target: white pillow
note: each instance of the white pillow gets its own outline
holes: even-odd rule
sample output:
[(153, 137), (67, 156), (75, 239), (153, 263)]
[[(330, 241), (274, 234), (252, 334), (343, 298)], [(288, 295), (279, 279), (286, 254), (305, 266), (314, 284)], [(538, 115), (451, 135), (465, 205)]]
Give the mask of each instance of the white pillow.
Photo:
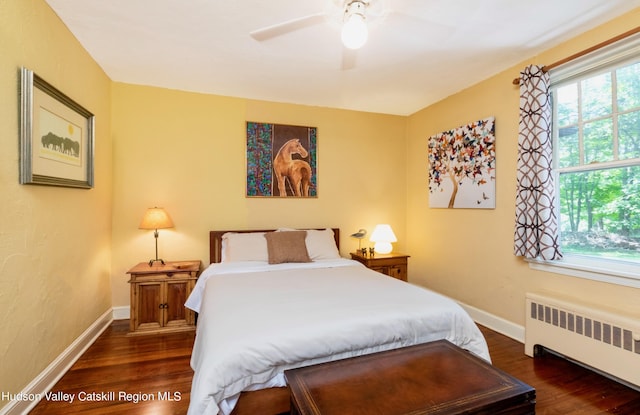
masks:
[(264, 232), (258, 232), (240, 233), (228, 232), (222, 235), (222, 244), (223, 248), (222, 257), (222, 262), (255, 261), (268, 261), (268, 254), (267, 243)]
[(328, 228), (324, 230), (307, 230), (307, 235), (305, 241), (309, 255), (312, 260), (339, 259), (340, 255), (335, 242), (333, 229)]
[[(323, 230), (306, 229), (307, 233), (305, 240), (305, 242), (309, 256), (312, 261), (330, 259), (339, 259), (340, 255), (335, 242), (333, 229), (328, 228)], [(297, 229), (287, 228), (279, 228), (278, 231), (292, 231)]]

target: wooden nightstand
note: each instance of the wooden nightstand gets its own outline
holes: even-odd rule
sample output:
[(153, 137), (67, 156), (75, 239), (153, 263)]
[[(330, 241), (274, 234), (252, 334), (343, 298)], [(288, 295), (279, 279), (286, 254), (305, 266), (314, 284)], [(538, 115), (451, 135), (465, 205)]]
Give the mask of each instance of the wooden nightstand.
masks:
[(183, 331), (195, 329), (195, 313), (184, 306), (185, 301), (191, 292), (199, 275), (201, 263), (198, 259), (191, 261), (169, 261), (163, 265), (157, 262), (150, 266), (148, 262), (142, 262), (126, 272), (131, 275), (130, 283), (131, 291), (130, 334), (136, 334), (157, 333), (169, 331)]
[(401, 253), (380, 254), (376, 253), (373, 257), (363, 255), (357, 252), (350, 254), (352, 259), (360, 262), (370, 269), (380, 272), (384, 274), (401, 280), (406, 282), (408, 279), (408, 260), (409, 256)]

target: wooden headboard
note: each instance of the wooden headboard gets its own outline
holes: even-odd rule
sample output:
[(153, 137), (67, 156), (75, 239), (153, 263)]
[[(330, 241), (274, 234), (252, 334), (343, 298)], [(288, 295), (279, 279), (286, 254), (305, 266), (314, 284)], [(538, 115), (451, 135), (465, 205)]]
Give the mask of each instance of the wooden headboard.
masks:
[[(222, 259), (221, 255), (222, 247), (222, 235), (228, 232), (244, 233), (257, 232), (268, 232), (275, 231), (275, 229), (270, 229), (268, 230), (232, 230), (210, 231), (210, 263), (219, 263)], [(334, 238), (336, 245), (339, 251), (340, 245), (340, 228), (332, 228), (334, 234)], [(316, 230), (323, 230), (327, 228), (318, 229)]]

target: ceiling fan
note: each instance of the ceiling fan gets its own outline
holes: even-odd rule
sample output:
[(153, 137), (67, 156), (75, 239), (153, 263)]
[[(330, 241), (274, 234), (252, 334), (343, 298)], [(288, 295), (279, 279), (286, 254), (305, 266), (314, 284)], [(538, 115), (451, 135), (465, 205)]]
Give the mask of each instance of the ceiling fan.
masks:
[(324, 23), (328, 23), (333, 26), (341, 27), (341, 36), (343, 44), (343, 56), (342, 69), (352, 69), (355, 65), (355, 51), (365, 45), (368, 35), (368, 24), (377, 19), (381, 18), (387, 13), (386, 0), (330, 0), (328, 6), (324, 11), (297, 18), (266, 27), (250, 32), (250, 36), (259, 41), (263, 41), (294, 32), (298, 30)]

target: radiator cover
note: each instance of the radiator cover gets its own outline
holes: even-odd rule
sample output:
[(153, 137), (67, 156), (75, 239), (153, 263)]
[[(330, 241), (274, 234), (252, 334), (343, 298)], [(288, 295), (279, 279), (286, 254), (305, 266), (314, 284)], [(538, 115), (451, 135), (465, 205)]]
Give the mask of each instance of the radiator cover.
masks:
[(586, 302), (566, 296), (544, 293), (526, 293), (525, 345), (525, 353), (533, 357), (535, 346), (542, 346), (576, 361), (605, 373), (624, 382), (635, 388), (640, 390), (640, 319), (616, 309)]

